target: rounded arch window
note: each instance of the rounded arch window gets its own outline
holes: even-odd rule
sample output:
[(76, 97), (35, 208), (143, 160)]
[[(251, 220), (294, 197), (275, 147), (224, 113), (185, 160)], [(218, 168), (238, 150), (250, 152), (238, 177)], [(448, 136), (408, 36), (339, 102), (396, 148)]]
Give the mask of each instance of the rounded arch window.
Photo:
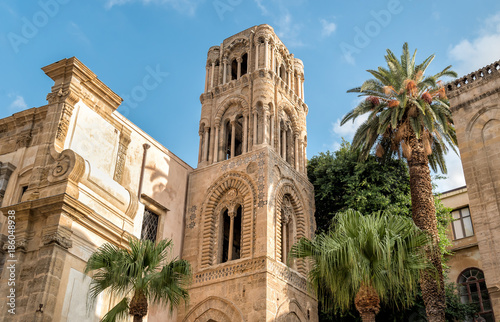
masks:
[(219, 255), (219, 262), (223, 263), (234, 260), (240, 259), (241, 255), (242, 219), (242, 205), (238, 205), (230, 211), (227, 207), (222, 211), (221, 222), (221, 247)]
[[(488, 322), (495, 322), (491, 303), (485, 280), (484, 274), (482, 270), (475, 268), (468, 268), (460, 274), (457, 280), (460, 298), (462, 303), (471, 303), (477, 305), (479, 310), (479, 315)], [(478, 321), (475, 318), (474, 321)]]

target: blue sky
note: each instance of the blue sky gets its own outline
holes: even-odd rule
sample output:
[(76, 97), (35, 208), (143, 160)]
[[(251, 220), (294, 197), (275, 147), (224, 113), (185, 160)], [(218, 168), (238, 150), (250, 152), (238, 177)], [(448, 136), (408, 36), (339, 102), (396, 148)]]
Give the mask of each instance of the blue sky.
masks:
[[(351, 140), (356, 124), (339, 127), (339, 119), (357, 103), (357, 96), (345, 92), (361, 83), (370, 76), (366, 71), (384, 64), (385, 49), (389, 48), (399, 55), (403, 42), (408, 41), (411, 49), (418, 48), (418, 61), (435, 52), (436, 58), (429, 69), (431, 73), (450, 65), (462, 76), (500, 58), (500, 1), (414, 1), (406, 0), (374, 1), (238, 0), (62, 0), (16, 1), (0, 0), (0, 119), (21, 110), (46, 104), (45, 98), (53, 83), (39, 68), (61, 59), (76, 56), (116, 93), (126, 99), (119, 111), (192, 166), (196, 167), (198, 148), (198, 125), (201, 106), (198, 99), (204, 88), (206, 56), (209, 47), (220, 44), (222, 40), (251, 26), (266, 23), (271, 25), (295, 57), (302, 59), (305, 66), (305, 101), (309, 105), (308, 126), (308, 157), (337, 148), (342, 137)], [(457, 156), (448, 158), (449, 178), (438, 182), (440, 192), (465, 184)], [(153, 69), (162, 75), (157, 86), (142, 97), (131, 97), (134, 90)]]

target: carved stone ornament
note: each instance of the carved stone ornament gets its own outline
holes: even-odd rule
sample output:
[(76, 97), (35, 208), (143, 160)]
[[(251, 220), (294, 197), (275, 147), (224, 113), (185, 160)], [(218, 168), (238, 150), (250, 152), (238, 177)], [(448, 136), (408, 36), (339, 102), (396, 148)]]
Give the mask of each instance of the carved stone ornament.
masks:
[(231, 189), (227, 192), (226, 197), (228, 201), (234, 201), (238, 195), (238, 193), (236, 189)]
[(43, 245), (57, 244), (58, 245), (66, 249), (68, 249), (72, 247), (72, 241), (68, 238), (61, 236), (58, 232), (54, 232), (43, 236), (42, 241)]
[(54, 182), (69, 179), (77, 183), (80, 181), (84, 173), (85, 168), (85, 164), (83, 158), (71, 150), (64, 150), (59, 156), (51, 170), (47, 179), (50, 182)]

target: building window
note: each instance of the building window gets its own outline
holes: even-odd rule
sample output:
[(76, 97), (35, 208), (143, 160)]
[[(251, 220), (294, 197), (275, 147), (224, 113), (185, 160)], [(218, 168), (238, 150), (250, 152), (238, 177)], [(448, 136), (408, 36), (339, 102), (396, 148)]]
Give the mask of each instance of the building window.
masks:
[(147, 239), (152, 241), (155, 242), (156, 240), (158, 228), (159, 216), (152, 212), (146, 209), (144, 213), (142, 228), (141, 233), (141, 239)]
[(464, 207), (466, 208), (459, 209), (452, 212), (453, 220), (452, 224), (454, 236), (454, 240), (461, 239), (467, 237), (473, 236), (474, 234), (472, 222), (470, 212), (468, 207)]
[(241, 253), (241, 235), (242, 213), (242, 207), (237, 205), (237, 209), (232, 213), (226, 208), (222, 215), (222, 250), (221, 255), (220, 262), (223, 263), (234, 260), (240, 259)]
[[(478, 308), (480, 317), (484, 319), (487, 322), (493, 322), (495, 321), (490, 300), (489, 295), (485, 281), (484, 274), (482, 271), (476, 268), (469, 268), (461, 273), (458, 279), (459, 294), (462, 303), (474, 303)], [(474, 321), (482, 321), (482, 320), (474, 318)]]
[(23, 197), (27, 190), (28, 190), (28, 186), (23, 186), (21, 189), (21, 190), (18, 202), (21, 203)]

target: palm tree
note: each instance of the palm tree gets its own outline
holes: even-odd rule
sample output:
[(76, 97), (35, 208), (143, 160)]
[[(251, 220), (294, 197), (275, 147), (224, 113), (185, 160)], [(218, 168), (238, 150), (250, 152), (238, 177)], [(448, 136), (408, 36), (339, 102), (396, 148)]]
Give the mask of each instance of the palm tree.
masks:
[(148, 303), (161, 304), (168, 304), (171, 312), (180, 305), (181, 300), (188, 300), (189, 296), (186, 288), (191, 275), (191, 269), (188, 261), (175, 259), (168, 261), (169, 255), (173, 245), (171, 240), (162, 240), (156, 244), (149, 240), (129, 239), (129, 249), (125, 249), (106, 243), (93, 253), (87, 263), (85, 273), (92, 272), (92, 280), (89, 292), (89, 298), (93, 306), (99, 294), (106, 291), (123, 299), (106, 314), (101, 321), (108, 322), (125, 319), (128, 314), (134, 316), (134, 322), (142, 321), (143, 317), (148, 314)]
[[(366, 158), (374, 148), (378, 157), (387, 158), (394, 156), (402, 157), (406, 160), (409, 167), (412, 208), (412, 216), (416, 225), (430, 234), (434, 245), (438, 245), (439, 240), (429, 164), (435, 172), (439, 166), (443, 174), (447, 172), (444, 157), (450, 147), (456, 152), (457, 141), (448, 101), (443, 84), (439, 79), (444, 76), (458, 77), (456, 73), (450, 70), (451, 66), (432, 76), (424, 77), (425, 71), (434, 58), (434, 54), (430, 56), (419, 65), (415, 65), (416, 50), (411, 57), (406, 42), (400, 60), (388, 49), (385, 58), (388, 68), (379, 67), (378, 70), (367, 70), (375, 78), (364, 81), (363, 86), (348, 90), (367, 97), (343, 118), (342, 124), (368, 113), (368, 119), (358, 128), (353, 140), (352, 149), (361, 149), (361, 158)], [(420, 283), (429, 322), (445, 321), (445, 290), (439, 246), (427, 249), (427, 255), (439, 274), (437, 279), (424, 272)]]
[(349, 208), (346, 212), (337, 214), (330, 231), (318, 234), (313, 240), (303, 238), (291, 248), (291, 256), (295, 258), (312, 258), (312, 268), (309, 273), (309, 280), (319, 299), (326, 309), (334, 308), (340, 311), (347, 311), (354, 303), (363, 321), (374, 321), (382, 302), (404, 308), (409, 307), (414, 301), (418, 287), (419, 272), (431, 266), (426, 259), (423, 247), (430, 243), (428, 236), (415, 226), (411, 218), (379, 212), (373, 215), (365, 216)]

